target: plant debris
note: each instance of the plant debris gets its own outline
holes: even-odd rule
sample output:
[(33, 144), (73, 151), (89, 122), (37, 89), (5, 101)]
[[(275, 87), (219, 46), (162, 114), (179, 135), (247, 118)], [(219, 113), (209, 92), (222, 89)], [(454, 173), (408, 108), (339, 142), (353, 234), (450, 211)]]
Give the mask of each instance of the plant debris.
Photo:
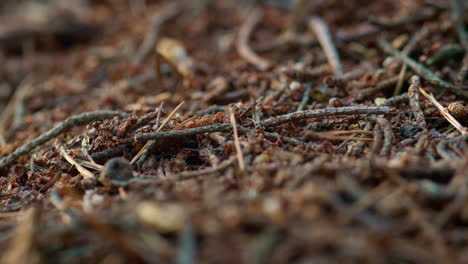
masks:
[(467, 1), (318, 1), (138, 0), (132, 1), (76, 0), (64, 5), (61, 0), (0, 2), (0, 100), (0, 264), (29, 263), (468, 263), (468, 136), (467, 75), (468, 64)]

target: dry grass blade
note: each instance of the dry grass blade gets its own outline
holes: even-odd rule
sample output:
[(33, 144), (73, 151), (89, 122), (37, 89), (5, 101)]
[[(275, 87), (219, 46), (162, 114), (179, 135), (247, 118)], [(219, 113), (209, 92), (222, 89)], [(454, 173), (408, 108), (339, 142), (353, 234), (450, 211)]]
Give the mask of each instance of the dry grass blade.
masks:
[(71, 164), (75, 166), (76, 168), (85, 179), (94, 179), (96, 178), (94, 174), (93, 173), (82, 166), (75, 160), (64, 150), (63, 146), (57, 146), (61, 155)]
[(178, 130), (184, 127), (185, 125), (194, 120), (198, 117), (196, 116), (192, 116), (194, 117), (191, 117), (181, 123), (171, 130), (174, 130), (172, 131)]
[(181, 103), (174, 108), (174, 109), (163, 122), (159, 127), (156, 132), (158, 132), (162, 130), (168, 123), (172, 118), (185, 103), (186, 102), (181, 102)]
[(432, 94), (429, 94), (425, 92), (421, 87), (419, 91), (428, 99), (433, 103), (440, 112), (445, 119), (453, 126), (463, 135), (467, 135), (468, 133), (467, 128), (463, 126), (451, 115), (447, 109), (438, 102)]
[(83, 160), (76, 160), (78, 163), (84, 167), (98, 171), (102, 171), (104, 168), (104, 166), (99, 164), (94, 163), (89, 161)]
[(339, 55), (337, 50), (335, 46), (330, 32), (327, 25), (321, 18), (317, 17), (313, 17), (309, 22), (309, 26), (312, 28), (316, 35), (320, 44), (324, 50), (324, 51), (329, 63), (333, 69), (335, 76), (339, 77), (343, 75), (342, 65), (341, 64)]
[(261, 70), (267, 70), (271, 65), (269, 61), (263, 58), (258, 55), (250, 48), (249, 43), (249, 39), (252, 32), (254, 28), (258, 23), (262, 17), (262, 13), (259, 9), (255, 9), (251, 11), (251, 12), (240, 29), (239, 33), (236, 47), (238, 52), (240, 56), (242, 56), (245, 60), (254, 65)]
[(396, 85), (395, 88), (393, 95), (396, 96), (400, 94), (402, 86), (403, 86), (404, 78), (405, 75), (407, 70), (407, 64), (403, 64), (403, 65), (398, 76), (398, 80)]
[(243, 155), (239, 140), (237, 128), (237, 124), (232, 107), (230, 110), (230, 120), (232, 127), (234, 135), (234, 142), (236, 150), (236, 154), (238, 161), (240, 170), (243, 171), (245, 170), (245, 167)]

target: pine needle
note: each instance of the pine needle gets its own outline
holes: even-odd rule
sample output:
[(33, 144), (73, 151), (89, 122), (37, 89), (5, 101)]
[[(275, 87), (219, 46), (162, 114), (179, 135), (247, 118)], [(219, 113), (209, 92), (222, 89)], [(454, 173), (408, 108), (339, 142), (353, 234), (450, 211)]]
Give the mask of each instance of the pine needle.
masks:
[(59, 151), (62, 156), (63, 157), (71, 164), (75, 166), (76, 168), (85, 179), (94, 179), (96, 178), (94, 174), (93, 173), (82, 166), (76, 161), (66, 152), (62, 146), (58, 146)]
[(433, 103), (447, 121), (458, 130), (459, 130), (462, 135), (467, 135), (468, 133), (467, 128), (461, 125), (449, 112), (446, 108), (439, 103), (433, 95), (426, 92), (421, 88), (418, 90), (428, 99)]
[(415, 72), (422, 78), (426, 80), (429, 83), (436, 86), (449, 90), (455, 94), (463, 97), (468, 99), (468, 91), (461, 89), (458, 87), (441, 79), (429, 69), (420, 63), (401, 52), (393, 48), (388, 41), (384, 40), (379, 40), (378, 43), (379, 45), (384, 51), (401, 60), (411, 68)]
[(230, 119), (234, 135), (234, 140), (236, 151), (236, 153), (239, 165), (241, 171), (245, 171), (245, 167), (243, 155), (240, 144), (238, 136), (237, 125), (234, 114), (232, 109), (230, 109)]
[[(167, 124), (177, 112), (184, 104), (186, 102), (181, 102), (168, 116), (158, 128), (156, 131), (157, 132), (161, 131)], [(147, 142), (143, 147), (131, 161), (130, 163), (133, 164), (145, 153), (148, 151), (150, 145), (151, 146), (152, 145), (154, 141), (152, 140), (151, 140)]]

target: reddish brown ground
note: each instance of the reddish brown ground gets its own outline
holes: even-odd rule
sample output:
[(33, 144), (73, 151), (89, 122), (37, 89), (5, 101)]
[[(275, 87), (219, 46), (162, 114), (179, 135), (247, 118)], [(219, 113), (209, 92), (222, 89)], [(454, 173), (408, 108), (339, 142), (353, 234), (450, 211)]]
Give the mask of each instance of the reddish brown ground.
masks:
[[(5, 157), (70, 116), (97, 110), (113, 110), (128, 113), (127, 117), (116, 117), (75, 127), (0, 168), (0, 263), (468, 263), (468, 149), (466, 97), (455, 95), (454, 90), (466, 93), (467, 41), (463, 26), (468, 16), (447, 1), (299, 1), (295, 9), (289, 1), (231, 1), (227, 0), (175, 1), (86, 0), (62, 1), (4, 1), (0, 1), (0, 157)], [(411, 107), (405, 94), (394, 102), (384, 100), (393, 96), (403, 63), (383, 50), (377, 41), (388, 40), (396, 50), (403, 50), (424, 30), (428, 31), (422, 39), (415, 42), (409, 56), (452, 86), (448, 90), (435, 85), (413, 67), (407, 67), (399, 94), (407, 93), (412, 75), (419, 75), (423, 89), (434, 94), (437, 101), (449, 109), (460, 125), (457, 131), (416, 88)], [(230, 112), (241, 127), (236, 138), (232, 131), (205, 133), (190, 136), (157, 140), (143, 157), (131, 166), (123, 161), (101, 168), (114, 156), (132, 160), (146, 143), (134, 140), (141, 133), (154, 132), (180, 102), (186, 102), (160, 131), (181, 130), (231, 122)], [(283, 124), (263, 127), (261, 123), (269, 118), (303, 110), (383, 105), (390, 108), (388, 115), (358, 114), (292, 119)], [(313, 15), (329, 26), (346, 77), (336, 77), (310, 22)], [(145, 51), (143, 43), (155, 33), (151, 23), (163, 15), (169, 17), (157, 26), (159, 42)], [(247, 45), (259, 57), (245, 56), (240, 47), (243, 32), (254, 19)], [(79, 170), (65, 158), (66, 154), (85, 168)], [(290, 41), (279, 41), (289, 28)], [(240, 161), (236, 145), (237, 139), (242, 153)]]

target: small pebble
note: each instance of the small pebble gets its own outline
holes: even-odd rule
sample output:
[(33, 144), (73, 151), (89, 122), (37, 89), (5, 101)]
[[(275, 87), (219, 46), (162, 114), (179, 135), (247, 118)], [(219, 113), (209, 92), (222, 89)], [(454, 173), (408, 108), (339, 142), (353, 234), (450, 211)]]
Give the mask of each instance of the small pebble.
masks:
[(103, 185), (110, 186), (123, 186), (127, 184), (129, 180), (133, 178), (133, 170), (130, 162), (123, 158), (117, 157), (119, 158), (113, 158), (109, 160), (105, 163), (104, 168), (100, 175), (99, 180)]

